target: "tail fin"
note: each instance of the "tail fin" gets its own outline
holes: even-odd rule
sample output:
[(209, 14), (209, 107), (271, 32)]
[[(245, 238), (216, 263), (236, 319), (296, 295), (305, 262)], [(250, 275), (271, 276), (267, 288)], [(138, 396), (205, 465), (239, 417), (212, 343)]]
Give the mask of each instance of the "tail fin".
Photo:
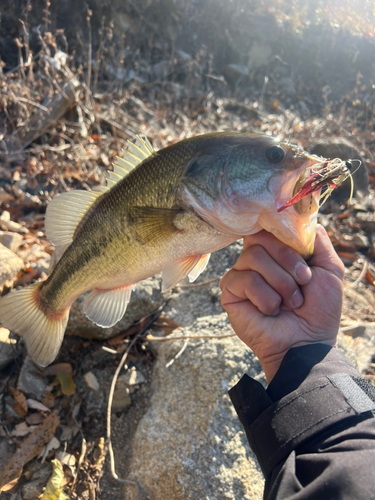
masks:
[(38, 282), (22, 289), (11, 293), (5, 296), (0, 299), (0, 323), (7, 328), (21, 335), (25, 340), (28, 352), (34, 361), (41, 366), (46, 366), (52, 362), (57, 355), (61, 345), (69, 315), (69, 310), (62, 316), (58, 318), (46, 315), (39, 305), (39, 289), (42, 283)]

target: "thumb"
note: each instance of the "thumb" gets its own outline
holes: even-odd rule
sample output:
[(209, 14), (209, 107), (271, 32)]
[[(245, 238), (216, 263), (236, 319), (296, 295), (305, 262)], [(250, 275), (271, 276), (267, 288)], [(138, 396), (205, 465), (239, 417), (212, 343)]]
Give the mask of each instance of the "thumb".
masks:
[(344, 277), (345, 268), (343, 263), (337, 254), (326, 231), (322, 225), (318, 224), (316, 230), (316, 237), (313, 257), (308, 261), (309, 266), (315, 266), (320, 267), (335, 274), (342, 281)]

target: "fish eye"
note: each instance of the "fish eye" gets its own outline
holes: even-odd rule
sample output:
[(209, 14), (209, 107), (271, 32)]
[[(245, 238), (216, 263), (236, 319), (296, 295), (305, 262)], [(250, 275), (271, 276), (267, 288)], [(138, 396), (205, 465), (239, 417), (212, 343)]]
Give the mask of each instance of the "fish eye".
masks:
[(270, 146), (266, 151), (265, 155), (269, 162), (275, 164), (279, 163), (283, 160), (285, 156), (285, 152), (281, 146)]

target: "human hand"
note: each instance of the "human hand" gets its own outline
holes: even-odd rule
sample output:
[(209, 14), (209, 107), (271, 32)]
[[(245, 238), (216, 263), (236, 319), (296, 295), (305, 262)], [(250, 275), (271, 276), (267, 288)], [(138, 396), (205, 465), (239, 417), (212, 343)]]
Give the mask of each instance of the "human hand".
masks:
[(324, 228), (318, 224), (316, 234), (314, 255), (307, 264), (297, 252), (279, 241), (272, 234), (265, 231), (244, 238), (244, 250), (231, 270), (222, 278), (220, 285), (222, 292), (221, 302), (237, 335), (258, 357), (262, 365), (269, 383), (277, 371), (286, 353), (290, 348), (313, 343), (321, 343), (335, 346), (342, 311), (344, 265), (336, 253)]

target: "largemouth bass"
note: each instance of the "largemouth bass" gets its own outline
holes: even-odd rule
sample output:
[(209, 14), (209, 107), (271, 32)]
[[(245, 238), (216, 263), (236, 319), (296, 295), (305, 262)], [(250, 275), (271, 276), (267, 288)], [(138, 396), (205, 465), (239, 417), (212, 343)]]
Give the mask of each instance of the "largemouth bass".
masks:
[(310, 181), (308, 189), (302, 190), (308, 179), (317, 175), (319, 165), (328, 169), (323, 159), (310, 155), (299, 148), (271, 137), (253, 134), (215, 133), (187, 139), (156, 152), (148, 141), (138, 138), (118, 160), (103, 192), (71, 191), (55, 197), (47, 207), (45, 226), (47, 236), (55, 246), (70, 244), (48, 279), (7, 295), (0, 299), (0, 322), (9, 329), (23, 336), (30, 354), (39, 365), (46, 366), (55, 359), (63, 339), (71, 305), (81, 295), (91, 290), (83, 305), (83, 311), (90, 320), (103, 327), (110, 327), (121, 319), (129, 302), (132, 288), (141, 280), (162, 272), (163, 290), (172, 288), (188, 275), (193, 282), (205, 268), (211, 252), (221, 249), (241, 237), (266, 229), (307, 258), (312, 255), (320, 192), (325, 181)]

